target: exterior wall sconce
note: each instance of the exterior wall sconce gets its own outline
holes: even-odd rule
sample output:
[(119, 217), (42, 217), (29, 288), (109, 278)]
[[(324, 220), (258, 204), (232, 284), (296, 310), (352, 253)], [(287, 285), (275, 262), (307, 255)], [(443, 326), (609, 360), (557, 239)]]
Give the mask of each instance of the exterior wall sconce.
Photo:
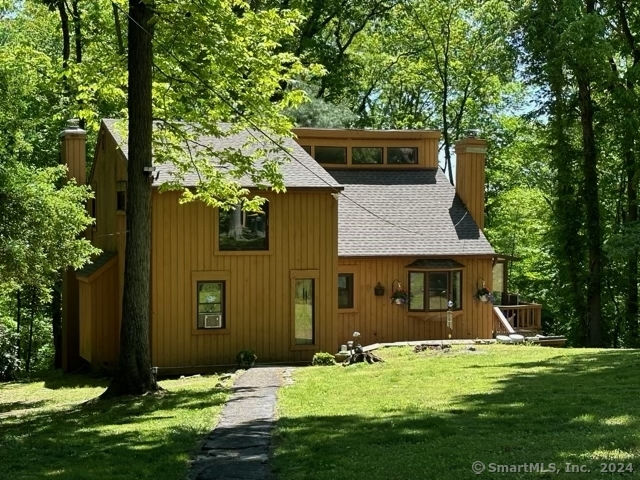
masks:
[(376, 286), (374, 288), (374, 292), (375, 296), (384, 296), (385, 290), (384, 285), (383, 287), (379, 281)]

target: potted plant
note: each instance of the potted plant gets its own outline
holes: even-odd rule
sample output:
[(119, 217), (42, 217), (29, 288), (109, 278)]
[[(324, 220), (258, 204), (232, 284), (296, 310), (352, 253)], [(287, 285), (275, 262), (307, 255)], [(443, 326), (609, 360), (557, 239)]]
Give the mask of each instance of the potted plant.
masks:
[(391, 303), (394, 303), (400, 305), (407, 303), (409, 299), (409, 293), (404, 290), (400, 288), (392, 292), (392, 294), (390, 298)]
[(483, 286), (483, 287), (479, 289), (473, 297), (482, 302), (487, 302), (494, 303), (494, 298), (492, 292), (487, 289), (487, 288)]
[(247, 369), (253, 367), (257, 358), (256, 354), (251, 350), (243, 350), (238, 353), (236, 357), (239, 367)]

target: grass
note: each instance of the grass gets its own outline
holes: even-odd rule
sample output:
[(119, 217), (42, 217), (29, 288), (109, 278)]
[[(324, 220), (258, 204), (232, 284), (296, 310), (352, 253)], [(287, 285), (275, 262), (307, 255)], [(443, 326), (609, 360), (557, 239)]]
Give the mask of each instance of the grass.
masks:
[(63, 376), (58, 374), (36, 381), (0, 384), (0, 478), (14, 480), (44, 478), (88, 480), (145, 479), (181, 479), (185, 477), (190, 459), (203, 435), (211, 429), (228, 395), (228, 388), (220, 386), (218, 376), (195, 377), (159, 382), (168, 391), (162, 395), (104, 401), (87, 404), (81, 403), (100, 395), (106, 386), (104, 381), (85, 375)]
[[(312, 367), (295, 371), (293, 385), (280, 390), (274, 469), (279, 479), (349, 480), (426, 479), (507, 478), (511, 479), (572, 478), (595, 479), (629, 477), (630, 473), (601, 473), (602, 464), (619, 463), (640, 470), (640, 389), (638, 382), (640, 352), (512, 346), (478, 346), (475, 353), (458, 346), (448, 353), (430, 351), (416, 355), (409, 347), (378, 350), (387, 363), (371, 365), (361, 364), (349, 367)], [(471, 466), (474, 461), (507, 465), (538, 463), (556, 463), (560, 473), (527, 473), (522, 466), (519, 473), (472, 473)], [(565, 473), (566, 462), (587, 466), (591, 473)]]

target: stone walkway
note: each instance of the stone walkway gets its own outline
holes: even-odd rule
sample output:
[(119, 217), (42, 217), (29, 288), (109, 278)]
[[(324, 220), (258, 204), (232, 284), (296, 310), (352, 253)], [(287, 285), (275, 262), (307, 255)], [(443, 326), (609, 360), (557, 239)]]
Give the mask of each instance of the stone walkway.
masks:
[(188, 479), (193, 480), (220, 480), (224, 479), (265, 480), (269, 478), (268, 453), (272, 432), (275, 422), (276, 393), (282, 382), (283, 367), (257, 367), (249, 370), (238, 378), (232, 388), (233, 394), (223, 408), (219, 424), (207, 437), (201, 451), (192, 464)]

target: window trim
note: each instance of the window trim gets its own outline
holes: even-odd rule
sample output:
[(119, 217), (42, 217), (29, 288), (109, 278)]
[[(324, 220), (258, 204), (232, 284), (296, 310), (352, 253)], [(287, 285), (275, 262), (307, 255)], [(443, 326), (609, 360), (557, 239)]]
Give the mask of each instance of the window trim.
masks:
[[(232, 330), (230, 324), (231, 317), (230, 312), (229, 292), (231, 284), (231, 271), (191, 271), (191, 279), (192, 291), (190, 305), (191, 305), (189, 319), (191, 326), (192, 335), (226, 335), (230, 334)], [(198, 328), (198, 314), (199, 310), (198, 287), (198, 283), (212, 283), (219, 282), (223, 282), (223, 328), (213, 329)]]
[[(290, 297), (290, 351), (307, 350), (318, 350), (321, 342), (318, 335), (318, 319), (320, 318), (319, 303), (320, 275), (319, 270), (290, 270), (290, 289), (289, 293)], [(314, 302), (313, 321), (312, 331), (313, 335), (313, 344), (296, 344), (295, 340), (295, 282), (300, 279), (313, 279), (314, 283), (313, 302)]]
[(457, 268), (455, 269), (436, 269), (432, 270), (424, 269), (409, 269), (407, 275), (407, 283), (410, 296), (411, 294), (411, 287), (410, 278), (411, 274), (419, 273), (423, 275), (424, 283), (424, 300), (422, 309), (417, 309), (411, 308), (411, 298), (409, 301), (407, 307), (408, 312), (439, 313), (448, 311), (448, 308), (442, 309), (429, 309), (429, 274), (441, 273), (447, 274), (447, 284), (448, 294), (451, 294), (453, 283), (453, 274), (459, 272), (460, 272), (460, 284), (461, 288), (460, 297), (460, 306), (450, 309), (455, 312), (463, 310), (464, 302), (463, 300), (464, 296), (464, 287), (463, 280), (464, 276), (463, 269)]
[(214, 224), (214, 239), (213, 243), (214, 255), (227, 255), (231, 256), (238, 255), (248, 256), (273, 255), (273, 242), (272, 233), (273, 229), (272, 222), (272, 215), (273, 205), (271, 205), (272, 200), (269, 195), (263, 195), (263, 196), (269, 204), (267, 208), (268, 209), (266, 227), (267, 249), (255, 250), (220, 250), (220, 209), (216, 207), (213, 220)]

